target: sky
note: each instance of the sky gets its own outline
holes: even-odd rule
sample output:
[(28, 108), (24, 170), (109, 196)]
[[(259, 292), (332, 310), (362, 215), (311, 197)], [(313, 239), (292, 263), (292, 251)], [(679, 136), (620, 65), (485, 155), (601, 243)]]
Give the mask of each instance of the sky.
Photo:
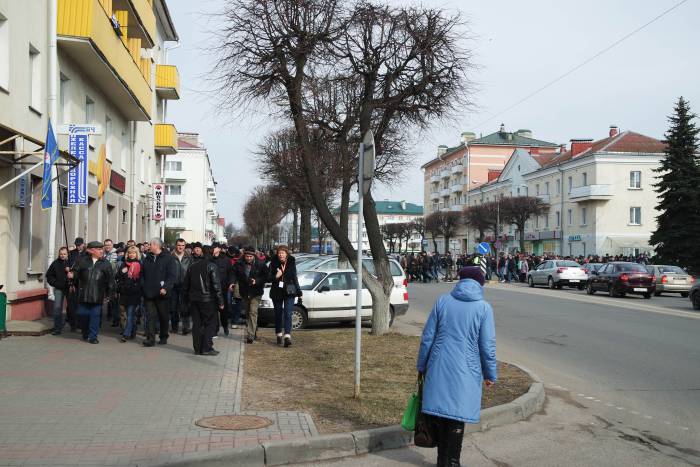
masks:
[[(423, 176), (420, 166), (435, 156), (438, 145), (456, 146), (463, 130), (485, 135), (497, 131), (502, 122), (509, 131), (525, 128), (532, 130), (534, 138), (565, 144), (572, 138), (605, 138), (610, 124), (661, 139), (667, 128), (667, 118), (679, 96), (685, 96), (695, 113), (700, 113), (699, 57), (700, 31), (696, 22), (700, 15), (700, 1), (689, 0), (588, 63), (520, 104), (515, 104), (647, 23), (683, 0), (591, 0), (584, 2), (545, 0), (482, 2), (423, 0), (422, 5), (461, 14), (467, 22), (463, 45), (471, 50), (476, 67), (468, 78), (474, 83), (473, 107), (445, 121), (439, 121), (423, 132), (407, 128), (415, 163), (407, 167), (401, 183), (391, 187), (376, 187), (375, 199), (405, 200), (423, 205)], [(256, 185), (263, 183), (256, 170), (254, 151), (263, 138), (279, 126), (264, 114), (250, 108), (244, 116), (220, 113), (209, 75), (213, 66), (211, 31), (227, 0), (169, 0), (168, 5), (180, 39), (180, 45), (168, 52), (168, 62), (178, 67), (181, 80), (181, 100), (169, 102), (168, 119), (179, 131), (198, 132), (208, 149), (216, 179), (220, 214), (240, 227), (242, 208), (247, 196)], [(416, 4), (399, 0), (387, 0), (394, 5)]]

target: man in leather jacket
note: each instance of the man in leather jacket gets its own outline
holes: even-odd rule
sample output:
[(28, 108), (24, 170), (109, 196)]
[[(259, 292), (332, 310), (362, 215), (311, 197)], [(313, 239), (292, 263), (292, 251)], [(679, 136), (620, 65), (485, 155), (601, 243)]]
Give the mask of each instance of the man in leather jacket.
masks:
[(203, 257), (202, 246), (196, 242), (193, 247), (193, 261), (186, 273), (182, 285), (184, 297), (191, 311), (192, 319), (192, 336), (195, 355), (218, 355), (218, 351), (213, 349), (213, 337), (217, 331), (218, 324), (217, 315), (217, 305), (219, 310), (224, 310), (224, 301), (217, 266)]
[(80, 327), (82, 331), (83, 339), (93, 344), (98, 344), (98, 334), (100, 326), (102, 306), (105, 300), (112, 295), (114, 288), (114, 278), (111, 264), (103, 258), (103, 244), (94, 240), (87, 245), (87, 251), (89, 256), (79, 257), (72, 271), (68, 273), (68, 278), (74, 280), (77, 289), (78, 317), (81, 323)]
[(185, 297), (183, 291), (183, 282), (188, 269), (193, 262), (193, 258), (185, 249), (186, 244), (185, 240), (180, 238), (175, 243), (175, 248), (172, 253), (177, 265), (177, 274), (170, 300), (170, 314), (171, 328), (173, 333), (177, 333), (179, 324), (182, 321), (182, 335), (187, 335), (190, 331), (190, 312), (187, 306), (185, 306)]

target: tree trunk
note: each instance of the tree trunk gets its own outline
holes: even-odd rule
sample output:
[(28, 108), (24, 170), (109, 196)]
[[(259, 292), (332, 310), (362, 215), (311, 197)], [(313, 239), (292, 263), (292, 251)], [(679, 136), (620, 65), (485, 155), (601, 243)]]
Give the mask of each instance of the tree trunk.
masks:
[(389, 331), (390, 302), (389, 304), (390, 294), (394, 285), (389, 265), (389, 261), (384, 244), (377, 216), (375, 204), (370, 191), (363, 199), (364, 219), (376, 274), (377, 282), (378, 287), (369, 287), (370, 280), (367, 285), (373, 300), (372, 311), (372, 334), (377, 335), (382, 335)]
[(311, 207), (307, 205), (301, 205), (300, 208), (300, 252), (311, 252), (311, 232), (312, 228), (311, 221)]
[(293, 212), (293, 221), (292, 244), (291, 246), (294, 251), (299, 251), (298, 238), (298, 232), (299, 224), (298, 211), (296, 207), (294, 207)]
[(434, 246), (434, 251), (437, 253), (439, 253), (435, 235), (433, 234), (431, 234), (432, 241)]
[[(350, 195), (352, 185), (352, 181), (344, 177), (342, 182), (341, 193), (340, 210), (339, 223), (341, 231), (346, 235), (349, 236), (350, 232), (348, 231)], [(339, 269), (348, 269), (348, 259), (343, 250), (341, 248), (338, 254), (338, 265)]]
[(445, 254), (447, 254), (449, 250), (449, 241), (451, 237), (449, 237), (445, 236)]
[(524, 253), (525, 251), (525, 237), (524, 226), (518, 226), (519, 232), (520, 253)]

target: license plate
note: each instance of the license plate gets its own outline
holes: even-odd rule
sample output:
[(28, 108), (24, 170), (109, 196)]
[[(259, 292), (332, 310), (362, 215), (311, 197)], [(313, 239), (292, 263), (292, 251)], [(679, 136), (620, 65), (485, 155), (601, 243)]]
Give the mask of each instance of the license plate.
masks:
[(576, 283), (580, 282), (580, 280), (569, 280), (570, 283)]
[(645, 288), (633, 288), (634, 292), (647, 292), (647, 289)]

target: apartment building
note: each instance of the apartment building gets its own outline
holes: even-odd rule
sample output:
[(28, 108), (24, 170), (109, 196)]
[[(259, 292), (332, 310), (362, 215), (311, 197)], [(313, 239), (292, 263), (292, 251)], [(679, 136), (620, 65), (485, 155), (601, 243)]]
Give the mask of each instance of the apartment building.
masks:
[[(424, 212), (423, 207), (415, 204), (404, 201), (395, 201), (383, 200), (375, 203), (378, 220), (380, 226), (392, 223), (404, 223), (412, 221), (423, 216)], [(349, 207), (348, 224), (348, 237), (356, 249), (358, 241), (357, 229), (358, 215), (359, 208), (356, 202)], [(421, 235), (414, 234), (409, 241), (409, 249), (417, 250), (421, 250)], [(371, 250), (365, 227), (363, 224), (362, 237), (362, 249), (367, 251)], [(384, 242), (388, 252), (389, 247), (388, 242)]]
[[(143, 241), (160, 234), (163, 223), (152, 219), (153, 184), (161, 181), (161, 157), (176, 150), (177, 136), (174, 126), (167, 123), (167, 100), (179, 99), (179, 79), (176, 67), (166, 64), (167, 43), (177, 41), (178, 37), (165, 0), (39, 0), (0, 0), (0, 186), (6, 185), (0, 192), (0, 284), (4, 284), (9, 298), (8, 320), (33, 320), (42, 315), (46, 293), (43, 275), (49, 261), (47, 253), (79, 236), (88, 240), (111, 238), (124, 241), (132, 238)], [(62, 206), (57, 215), (56, 245), (48, 246), (50, 215), (39, 206), (43, 170), (39, 167), (16, 179), (18, 175), (42, 160), (49, 116), (53, 125), (62, 157), (58, 167), (59, 195), (53, 206)], [(67, 160), (75, 161), (69, 154), (69, 141), (64, 127), (70, 124), (95, 125), (100, 131), (88, 136), (85, 162), (88, 168), (86, 204), (67, 204)], [(50, 83), (49, 19), (56, 17), (57, 69), (55, 88)], [(51, 115), (50, 94), (52, 88), (56, 89), (56, 115)], [(51, 16), (51, 5), (57, 5), (55, 16)]]
[(164, 169), (166, 218), (165, 223), (167, 240), (182, 238), (189, 242), (202, 242), (225, 241), (223, 231), (225, 220), (219, 215), (216, 185), (207, 149), (202, 143), (197, 133), (178, 133), (178, 151), (174, 154), (166, 156)]
[[(583, 256), (591, 254), (632, 255), (654, 251), (649, 244), (650, 235), (656, 228), (656, 207), (658, 198), (653, 186), (656, 178), (655, 172), (664, 156), (665, 145), (657, 139), (630, 131), (619, 132), (616, 126), (609, 128), (608, 137), (595, 141), (591, 139), (573, 139), (568, 150), (558, 154), (535, 154), (522, 150), (515, 150), (503, 171), (492, 181), (469, 192), (470, 205), (497, 200), (505, 196), (536, 196), (549, 204), (549, 214), (530, 219), (525, 228), (525, 251), (539, 255), (544, 253)], [(519, 250), (519, 233), (511, 226), (503, 226), (503, 238), (497, 239), (503, 248), (512, 251)], [(470, 231), (471, 245), (477, 238), (477, 232)], [(497, 240), (487, 236), (486, 241)]]

